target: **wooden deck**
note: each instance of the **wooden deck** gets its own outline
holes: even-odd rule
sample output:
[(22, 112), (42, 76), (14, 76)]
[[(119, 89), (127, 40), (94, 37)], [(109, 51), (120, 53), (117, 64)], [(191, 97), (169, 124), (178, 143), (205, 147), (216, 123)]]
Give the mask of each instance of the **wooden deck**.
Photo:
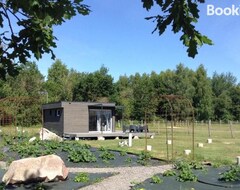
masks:
[[(88, 139), (95, 138), (103, 140), (107, 138), (127, 138), (129, 137), (129, 133), (118, 131), (116, 132), (98, 132), (80, 133), (66, 133), (63, 135), (65, 138), (69, 138), (73, 139), (75, 138), (84, 139)], [(149, 133), (149, 132), (146, 134), (143, 132), (141, 133), (132, 133), (133, 138), (137, 137), (140, 138), (144, 138), (145, 136), (146, 135), (148, 139), (149, 138), (153, 138), (155, 134), (156, 133)]]

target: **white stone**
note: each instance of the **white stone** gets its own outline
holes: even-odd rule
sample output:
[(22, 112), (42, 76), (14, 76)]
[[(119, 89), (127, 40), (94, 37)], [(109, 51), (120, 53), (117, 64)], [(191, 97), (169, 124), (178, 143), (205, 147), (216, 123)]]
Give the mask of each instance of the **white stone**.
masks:
[(34, 180), (35, 181), (43, 181), (47, 182), (49, 181), (64, 180), (67, 178), (68, 174), (68, 169), (60, 157), (56, 155), (46, 155), (48, 156), (43, 156), (35, 158), (26, 158), (14, 161), (11, 163), (7, 171), (4, 175), (2, 179), (2, 180), (6, 185), (9, 184), (13, 184), (26, 182)]
[(240, 165), (240, 156), (235, 157), (237, 158), (237, 165)]
[(125, 146), (124, 145), (124, 142), (120, 142), (117, 144), (121, 147)]
[(171, 140), (167, 140), (167, 144), (171, 145), (172, 143), (172, 141)]
[(212, 143), (212, 139), (207, 139), (207, 143), (210, 144)]
[(33, 137), (29, 139), (29, 142), (34, 142), (32, 141), (36, 140), (36, 137)]
[(75, 137), (75, 141), (79, 141), (79, 137)]
[(63, 139), (54, 133), (45, 128), (42, 128), (39, 133), (40, 140), (53, 140), (62, 141)]
[(197, 147), (202, 148), (204, 146), (203, 143), (199, 143), (198, 142)]
[(151, 145), (147, 145), (147, 151), (152, 151), (152, 146)]
[(185, 151), (184, 149), (184, 154), (187, 155), (189, 155), (191, 152), (191, 150), (186, 149)]
[(119, 140), (119, 137), (117, 137), (114, 139)]
[(99, 135), (98, 140), (104, 140), (106, 139), (102, 136), (100, 136)]
[(139, 139), (139, 137), (138, 136), (134, 136), (133, 139)]
[(150, 138), (153, 139), (154, 139), (154, 135), (151, 135)]

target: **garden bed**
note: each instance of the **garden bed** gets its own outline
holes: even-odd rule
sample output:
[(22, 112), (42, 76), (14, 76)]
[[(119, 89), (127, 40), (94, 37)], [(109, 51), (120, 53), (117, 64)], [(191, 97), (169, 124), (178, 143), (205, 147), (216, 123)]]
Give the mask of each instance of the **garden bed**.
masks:
[[(204, 166), (203, 168), (199, 169), (190, 168), (192, 169), (187, 171), (185, 167), (183, 170), (174, 169), (171, 173), (175, 173), (175, 175), (157, 174), (148, 179), (141, 183), (135, 185), (132, 189), (136, 190), (140, 189), (143, 190), (147, 189), (156, 190), (162, 189), (187, 190), (223, 190), (230, 189), (228, 190), (240, 189), (240, 180), (239, 178), (235, 181), (231, 181), (233, 178), (233, 173), (229, 174), (230, 167), (222, 167), (216, 168), (208, 166)], [(239, 172), (235, 174), (240, 177), (240, 173)], [(226, 180), (220, 179), (224, 176)], [(227, 174), (225, 176), (223, 174)]]
[(77, 141), (65, 141), (61, 142), (51, 141), (42, 141), (36, 140), (32, 142), (28, 142), (27, 140), (21, 140), (16, 141), (16, 139), (9, 140), (5, 139), (5, 144), (0, 150), (2, 150), (2, 153), (0, 157), (0, 160), (8, 162), (19, 159), (29, 157), (36, 157), (44, 155), (55, 154), (61, 157), (67, 167), (89, 167), (94, 168), (113, 167), (136, 166), (146, 165), (151, 166), (161, 165), (166, 164), (166, 162), (158, 159), (151, 158), (150, 152), (142, 151), (140, 155), (132, 154), (125, 151), (124, 149), (121, 151), (108, 150), (103, 147), (98, 148), (94, 148), (89, 145), (83, 144)]

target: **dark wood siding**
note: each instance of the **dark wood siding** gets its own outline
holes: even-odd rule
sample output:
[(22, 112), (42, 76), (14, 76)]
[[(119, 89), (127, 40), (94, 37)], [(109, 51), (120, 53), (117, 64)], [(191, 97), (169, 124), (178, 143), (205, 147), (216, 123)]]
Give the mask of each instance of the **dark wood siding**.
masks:
[(64, 110), (64, 133), (74, 133), (89, 132), (88, 125), (89, 121), (88, 108), (88, 104), (86, 103), (75, 102), (73, 103), (64, 102), (63, 104)]
[(45, 128), (61, 136), (62, 136), (63, 132), (63, 123), (64, 117), (63, 108), (54, 108), (50, 109), (47, 109), (43, 110), (44, 124), (44, 128)]

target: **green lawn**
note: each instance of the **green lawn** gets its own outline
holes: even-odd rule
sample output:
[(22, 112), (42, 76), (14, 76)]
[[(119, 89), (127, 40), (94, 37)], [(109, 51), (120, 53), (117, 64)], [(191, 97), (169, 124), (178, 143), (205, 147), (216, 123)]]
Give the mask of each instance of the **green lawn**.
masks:
[[(232, 127), (233, 135), (233, 139), (232, 137), (230, 128), (228, 124), (211, 124), (210, 131), (210, 138), (209, 136), (208, 125), (199, 123), (195, 124), (194, 131), (195, 140), (194, 143), (195, 159), (201, 161), (211, 161), (217, 163), (225, 163), (236, 162), (236, 156), (240, 156), (240, 124), (233, 124)], [(154, 126), (152, 125), (149, 126), (151, 132), (156, 132), (154, 139), (147, 139), (147, 144), (152, 146), (152, 155), (158, 158), (165, 159), (169, 158), (170, 159), (175, 159), (181, 157), (188, 158), (192, 158), (192, 153), (188, 156), (184, 155), (184, 149), (192, 149), (192, 126), (187, 127), (183, 125), (174, 127), (173, 132), (173, 145), (168, 145), (168, 153), (167, 155), (166, 134), (166, 125), (162, 123)], [(124, 149), (119, 147), (118, 146), (118, 142), (121, 140), (111, 140), (99, 141), (95, 140), (87, 141), (85, 140), (84, 142), (91, 145), (96, 147), (103, 146), (112, 149)], [(133, 140), (133, 145), (131, 148), (127, 147), (124, 147), (125, 150), (132, 152), (137, 153), (145, 149), (146, 142), (144, 138), (140, 139)], [(170, 123), (168, 124), (168, 139), (172, 139)], [(196, 147), (198, 143), (203, 143), (203, 148)], [(213, 139), (211, 144), (206, 143), (208, 138)]]

